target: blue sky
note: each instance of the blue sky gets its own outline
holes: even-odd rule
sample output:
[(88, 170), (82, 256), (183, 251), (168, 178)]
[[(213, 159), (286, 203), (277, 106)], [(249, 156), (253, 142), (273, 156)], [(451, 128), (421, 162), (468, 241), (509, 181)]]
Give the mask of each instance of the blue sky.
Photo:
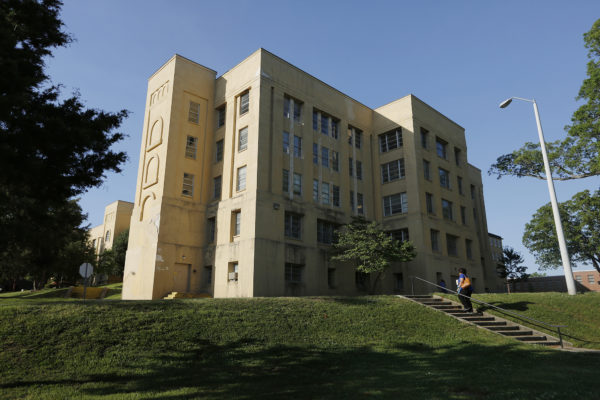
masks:
[[(112, 1), (65, 0), (61, 18), (76, 41), (66, 48), (57, 49), (47, 63), (52, 82), (64, 84), (64, 93), (79, 91), (87, 106), (112, 111), (127, 109), (132, 112), (120, 130), (130, 136), (116, 147), (130, 155), (122, 174), (108, 174), (105, 183), (82, 196), (81, 204), (92, 227), (101, 223), (105, 205), (117, 199), (132, 201), (134, 197), (148, 77), (176, 52), (223, 74), (261, 46), (370, 107), (376, 107), (412, 93), (466, 129), (469, 162), (482, 170), (489, 231), (503, 236), (505, 243), (523, 253), (530, 271), (536, 271), (534, 258), (521, 243), (524, 226), (538, 207), (549, 201), (546, 183), (539, 180), (489, 177), (486, 172), (497, 157), (518, 148), (526, 141), (538, 141), (532, 105), (515, 101), (508, 109), (500, 110), (497, 105), (508, 96), (536, 98), (547, 142), (564, 137), (564, 127), (579, 104), (575, 99), (586, 73), (587, 55), (582, 36), (600, 16), (600, 1), (369, 1)], [(580, 190), (600, 188), (600, 177), (556, 184), (558, 201), (564, 201)]]

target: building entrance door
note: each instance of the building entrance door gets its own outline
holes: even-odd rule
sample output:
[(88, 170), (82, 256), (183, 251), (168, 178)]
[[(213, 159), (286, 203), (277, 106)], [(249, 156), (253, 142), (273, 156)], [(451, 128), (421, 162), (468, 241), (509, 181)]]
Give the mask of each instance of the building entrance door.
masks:
[(191, 277), (191, 264), (176, 263), (174, 266), (173, 281), (173, 291), (178, 292), (190, 293)]

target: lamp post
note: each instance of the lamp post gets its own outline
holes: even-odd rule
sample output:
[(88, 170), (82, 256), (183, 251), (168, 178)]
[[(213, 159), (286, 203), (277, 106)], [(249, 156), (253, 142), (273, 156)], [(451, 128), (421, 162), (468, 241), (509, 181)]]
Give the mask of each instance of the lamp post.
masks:
[(552, 177), (547, 155), (546, 147), (541, 124), (537, 104), (535, 99), (531, 100), (517, 97), (511, 97), (504, 101), (498, 107), (505, 108), (515, 99), (533, 103), (534, 111), (536, 119), (541, 150), (542, 152), (546, 176), (553, 213), (556, 230), (565, 277), (569, 295), (576, 295), (576, 289), (569, 257), (561, 221)]

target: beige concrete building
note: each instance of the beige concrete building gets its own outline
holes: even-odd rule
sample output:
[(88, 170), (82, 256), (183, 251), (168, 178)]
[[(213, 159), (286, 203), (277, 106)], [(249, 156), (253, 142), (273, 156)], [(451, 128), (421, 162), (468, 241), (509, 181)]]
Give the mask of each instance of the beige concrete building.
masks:
[(89, 234), (90, 241), (96, 250), (96, 254), (100, 254), (107, 249), (111, 249), (115, 238), (122, 232), (129, 228), (131, 218), (134, 207), (134, 203), (118, 200), (105, 207), (103, 224), (97, 226), (90, 229)]
[[(453, 282), (461, 265), (468, 269), (477, 290), (500, 288), (490, 253), (480, 169), (468, 164), (464, 129), (411, 94), (373, 110), (261, 48), (223, 75), (176, 54), (149, 79), (139, 169), (124, 278), (123, 299), (157, 299), (173, 291), (210, 294), (216, 297), (364, 294), (364, 276), (355, 273), (351, 265), (329, 262), (333, 232), (357, 214), (382, 223), (384, 228), (400, 239), (410, 239), (418, 249), (417, 259), (392, 266), (379, 286), (382, 293), (410, 292), (414, 275), (435, 282)], [(416, 292), (430, 291), (430, 287), (414, 282)]]

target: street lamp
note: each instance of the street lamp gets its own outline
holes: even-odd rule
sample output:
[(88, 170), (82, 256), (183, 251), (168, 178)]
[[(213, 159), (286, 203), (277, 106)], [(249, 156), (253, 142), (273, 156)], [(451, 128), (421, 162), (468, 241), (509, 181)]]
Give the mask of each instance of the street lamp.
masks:
[(546, 147), (536, 101), (517, 97), (511, 97), (504, 101), (498, 106), (501, 108), (505, 108), (515, 99), (533, 103), (534, 111), (536, 119), (541, 149), (543, 157), (548, 188), (550, 196), (554, 219), (560, 251), (567, 287), (569, 295), (576, 295), (576, 289), (568, 253), (565, 240), (561, 221), (553, 182), (550, 168), (548, 160)]

